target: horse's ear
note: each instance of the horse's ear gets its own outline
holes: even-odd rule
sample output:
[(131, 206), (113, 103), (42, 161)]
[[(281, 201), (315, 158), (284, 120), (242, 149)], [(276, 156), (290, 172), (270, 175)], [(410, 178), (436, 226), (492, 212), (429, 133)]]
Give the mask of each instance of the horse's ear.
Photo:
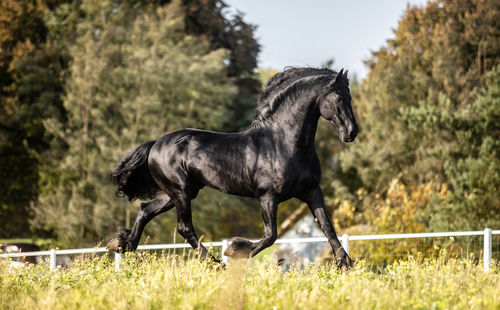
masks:
[(346, 80), (348, 77), (348, 70), (346, 70), (343, 76)]
[(343, 78), (343, 69), (341, 69), (340, 72), (338, 72), (335, 78), (331, 81), (329, 85), (332, 86), (336, 83), (340, 81), (341, 78)]
[(343, 67), (338, 73), (335, 79), (336, 82), (341, 80), (339, 79), (342, 78), (343, 78)]

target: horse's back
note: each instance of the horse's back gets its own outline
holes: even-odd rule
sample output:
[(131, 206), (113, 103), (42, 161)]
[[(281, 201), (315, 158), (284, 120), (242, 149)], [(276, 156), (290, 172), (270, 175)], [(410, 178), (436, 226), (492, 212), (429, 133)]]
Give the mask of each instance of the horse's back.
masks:
[(223, 133), (193, 129), (184, 129), (165, 135), (157, 141), (151, 150), (148, 161), (150, 170), (154, 178), (164, 183), (165, 187), (172, 186), (178, 186), (195, 185), (199, 187), (208, 186), (229, 193), (246, 196), (252, 196), (253, 194), (248, 184), (252, 182), (247, 168), (248, 150), (251, 146), (250, 139), (243, 133)]

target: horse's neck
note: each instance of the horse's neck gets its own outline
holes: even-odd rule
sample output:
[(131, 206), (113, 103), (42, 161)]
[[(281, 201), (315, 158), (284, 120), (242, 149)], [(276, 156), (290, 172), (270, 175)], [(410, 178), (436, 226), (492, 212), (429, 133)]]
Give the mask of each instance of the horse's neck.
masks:
[[(277, 121), (273, 125), (275, 132), (279, 134), (281, 138), (285, 140), (295, 148), (299, 148), (301, 149), (314, 147), (314, 140), (319, 118), (319, 112), (315, 103), (315, 99), (317, 95), (317, 89), (312, 88), (292, 102), (289, 102), (276, 112), (273, 118)], [(291, 100), (291, 98), (287, 98), (286, 100)]]

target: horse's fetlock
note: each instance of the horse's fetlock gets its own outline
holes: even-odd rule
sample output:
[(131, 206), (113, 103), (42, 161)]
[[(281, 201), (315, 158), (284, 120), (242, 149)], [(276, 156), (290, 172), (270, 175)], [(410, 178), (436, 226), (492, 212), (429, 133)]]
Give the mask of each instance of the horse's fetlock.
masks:
[(277, 239), (278, 236), (276, 235), (278, 234), (274, 234), (270, 236), (269, 240), (271, 243), (271, 245), (274, 244), (274, 243)]
[(268, 236), (264, 236), (264, 240), (263, 238), (262, 243), (265, 247), (268, 247), (274, 244), (277, 239), (277, 234), (273, 234), (275, 233), (272, 234)]

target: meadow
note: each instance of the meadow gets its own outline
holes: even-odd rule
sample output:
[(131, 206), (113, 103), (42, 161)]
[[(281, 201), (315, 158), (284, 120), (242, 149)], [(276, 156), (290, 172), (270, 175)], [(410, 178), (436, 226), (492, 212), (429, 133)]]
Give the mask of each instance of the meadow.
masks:
[(285, 271), (269, 256), (257, 260), (232, 262), (224, 270), (211, 263), (194, 258), (186, 259), (181, 256), (140, 252), (126, 255), (119, 271), (115, 272), (113, 261), (107, 257), (89, 257), (75, 262), (72, 267), (53, 271), (43, 265), (34, 265), (19, 269), (10, 267), (7, 260), (0, 260), (0, 309), (220, 309), (334, 309), (338, 308), (355, 309), (500, 309), (500, 268), (495, 263), (489, 272), (484, 272), (481, 265), (471, 259), (451, 259), (442, 253), (431, 258), (413, 257), (394, 263), (381, 270), (360, 260), (350, 272), (341, 272), (329, 265), (312, 264), (301, 268), (291, 268)]

